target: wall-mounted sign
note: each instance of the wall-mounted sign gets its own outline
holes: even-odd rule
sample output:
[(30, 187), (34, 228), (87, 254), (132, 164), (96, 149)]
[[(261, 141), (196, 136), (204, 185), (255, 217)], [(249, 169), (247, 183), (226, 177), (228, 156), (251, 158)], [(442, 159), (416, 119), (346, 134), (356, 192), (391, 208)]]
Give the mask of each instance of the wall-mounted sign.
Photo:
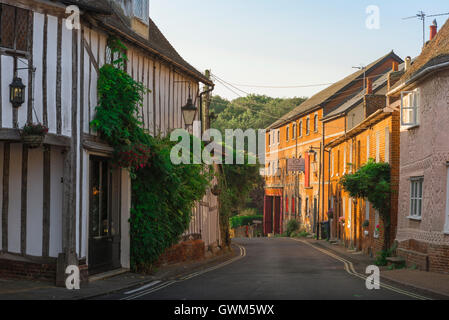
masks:
[(305, 172), (305, 159), (303, 158), (298, 158), (300, 159), (294, 158), (290, 159), (288, 159), (287, 164), (287, 170), (290, 172)]

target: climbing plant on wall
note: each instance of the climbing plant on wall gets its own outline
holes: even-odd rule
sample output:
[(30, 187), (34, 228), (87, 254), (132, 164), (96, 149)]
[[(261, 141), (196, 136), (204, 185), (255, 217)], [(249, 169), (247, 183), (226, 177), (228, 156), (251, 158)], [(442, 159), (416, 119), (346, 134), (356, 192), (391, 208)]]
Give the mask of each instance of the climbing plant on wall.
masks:
[(202, 199), (211, 180), (211, 171), (203, 165), (191, 165), (185, 164), (175, 165), (171, 162), (170, 154), (175, 142), (171, 142), (169, 138), (152, 137), (143, 130), (140, 116), (143, 105), (143, 95), (149, 91), (124, 71), (127, 57), (123, 53), (126, 49), (121, 42), (115, 39), (109, 39), (108, 45), (113, 54), (120, 51), (119, 59), (103, 66), (100, 70), (98, 82), (98, 93), (99, 99), (95, 117), (91, 124), (93, 129), (114, 148), (114, 154), (113, 161), (118, 167), (127, 169), (130, 173), (132, 180), (132, 205), (130, 223), (131, 249), (131, 263), (133, 271), (148, 271), (164, 252), (179, 241), (181, 236), (189, 225), (193, 208), (196, 202)]

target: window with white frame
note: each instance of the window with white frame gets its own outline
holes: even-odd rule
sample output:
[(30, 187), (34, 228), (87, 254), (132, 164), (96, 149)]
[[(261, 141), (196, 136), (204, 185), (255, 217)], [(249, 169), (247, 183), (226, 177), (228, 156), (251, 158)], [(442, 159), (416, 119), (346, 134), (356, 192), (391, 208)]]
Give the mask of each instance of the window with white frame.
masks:
[(370, 158), (370, 137), (368, 134), (367, 138), (367, 142), (366, 146), (367, 144), (366, 155), (366, 161), (368, 162)]
[(306, 123), (306, 135), (309, 135), (310, 133), (310, 118), (307, 118)]
[(314, 132), (318, 132), (318, 114), (315, 114), (314, 119)]
[(412, 177), (410, 180), (411, 184), (410, 199), (410, 218), (417, 219), (421, 219), (422, 217), (422, 213), (423, 191), (423, 184), (424, 178), (422, 177)]
[(390, 131), (389, 127), (386, 127), (385, 130), (385, 162), (388, 163), (390, 162)]
[(352, 173), (353, 161), (353, 144), (354, 143), (350, 142), (349, 149), (349, 172)]
[(331, 155), (331, 175), (333, 178), (334, 174), (334, 154), (333, 150), (330, 151)]
[(277, 144), (281, 143), (280, 142), (280, 130), (277, 130)]
[(290, 128), (291, 127), (287, 126), (286, 131), (286, 141), (289, 141), (290, 139)]
[(419, 113), (418, 115), (419, 109), (419, 93), (418, 89), (413, 91), (405, 91), (401, 93), (401, 125), (410, 127), (419, 125)]
[(301, 120), (299, 123), (299, 130), (298, 128), (299, 133), (299, 137), (302, 137), (303, 133), (303, 123)]
[(377, 132), (376, 135), (376, 162), (379, 163), (381, 159), (380, 158), (380, 132)]
[(347, 163), (347, 147), (345, 144), (343, 153), (343, 175), (347, 174), (346, 173)]
[(297, 126), (295, 122), (293, 125), (292, 135), (292, 139), (295, 140), (297, 136)]

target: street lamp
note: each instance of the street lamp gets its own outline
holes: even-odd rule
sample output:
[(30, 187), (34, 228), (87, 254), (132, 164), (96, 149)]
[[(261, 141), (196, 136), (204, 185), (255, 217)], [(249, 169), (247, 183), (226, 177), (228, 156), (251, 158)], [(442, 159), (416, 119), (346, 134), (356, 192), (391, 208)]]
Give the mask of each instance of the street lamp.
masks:
[(198, 109), (197, 108), (193, 103), (193, 101), (190, 95), (187, 101), (187, 104), (181, 108), (183, 114), (185, 125), (188, 127), (192, 126)]
[(25, 102), (25, 87), (26, 87), (23, 83), (21, 78), (15, 76), (12, 83), (10, 85), (10, 101), (14, 108), (18, 108), (19, 107)]

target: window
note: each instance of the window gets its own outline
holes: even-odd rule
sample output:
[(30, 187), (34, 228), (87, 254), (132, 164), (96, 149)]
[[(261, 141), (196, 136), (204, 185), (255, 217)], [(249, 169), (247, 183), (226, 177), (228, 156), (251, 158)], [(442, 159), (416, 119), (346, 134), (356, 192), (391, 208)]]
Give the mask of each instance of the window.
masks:
[(334, 153), (331, 149), (330, 153), (331, 152), (331, 175), (333, 178), (334, 174)]
[(297, 126), (295, 122), (293, 125), (292, 139), (295, 140), (297, 136)]
[(419, 90), (413, 91), (406, 91), (401, 93), (401, 125), (410, 127), (415, 126), (419, 124), (419, 117), (418, 113), (419, 109)]
[(149, 15), (149, 4), (148, 0), (133, 0), (133, 13), (134, 17), (138, 18), (143, 21), (147, 23), (148, 23)]
[(277, 144), (281, 143), (280, 142), (280, 130), (277, 130)]
[(305, 203), (305, 216), (308, 217), (309, 215), (309, 199), (307, 196)]
[(381, 159), (380, 158), (380, 132), (377, 132), (376, 135), (376, 162), (379, 163)]
[(385, 130), (385, 162), (388, 163), (390, 162), (390, 131), (389, 127), (386, 127)]
[(378, 211), (376, 209), (375, 213), (375, 217), (374, 232), (374, 238), (379, 238), (380, 234), (380, 215)]
[(340, 150), (338, 150), (337, 153), (337, 161), (336, 176), (339, 176), (340, 168)]
[(367, 138), (367, 142), (366, 157), (366, 161), (368, 162), (370, 158), (370, 137), (368, 134)]
[(310, 118), (307, 118), (306, 123), (306, 135), (309, 135), (310, 133)]
[(290, 130), (289, 126), (287, 126), (286, 131), (286, 141), (289, 141), (290, 137)]
[(314, 119), (314, 132), (318, 132), (318, 114), (315, 114)]
[(410, 204), (410, 218), (417, 219), (421, 219), (422, 215), (422, 211), (423, 189), (423, 181), (424, 181), (423, 177), (414, 177), (410, 179), (411, 183)]
[(301, 120), (299, 123), (299, 131), (298, 129), (299, 133), (299, 137), (302, 137), (303, 133), (303, 123)]
[(353, 159), (353, 143), (351, 142), (349, 146), (349, 172), (352, 173)]
[(346, 144), (344, 148), (343, 163), (343, 175), (347, 174), (346, 173), (347, 161), (346, 155), (347, 151), (346, 148)]
[(269, 133), (268, 136), (268, 145), (271, 146), (271, 133)]
[(351, 229), (352, 215), (352, 198), (349, 198), (348, 201), (348, 211), (347, 228), (350, 229)]
[(26, 52), (30, 50), (28, 46), (29, 34), (29, 25), (30, 11), (12, 6), (0, 4), (0, 46), (4, 48), (13, 49), (11, 50)]

